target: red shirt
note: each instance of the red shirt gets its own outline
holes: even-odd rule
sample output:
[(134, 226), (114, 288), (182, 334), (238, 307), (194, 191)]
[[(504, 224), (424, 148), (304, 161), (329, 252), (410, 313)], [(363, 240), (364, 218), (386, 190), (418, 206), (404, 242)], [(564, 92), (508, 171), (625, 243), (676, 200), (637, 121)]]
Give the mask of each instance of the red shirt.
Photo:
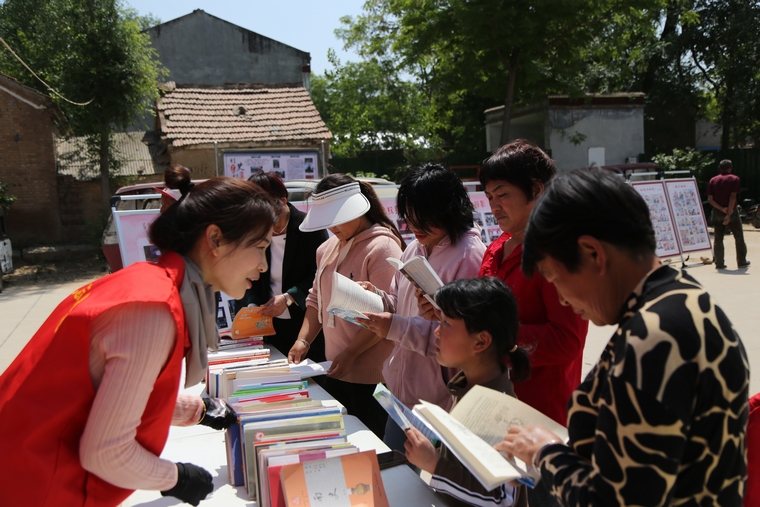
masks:
[(518, 398), (563, 425), (567, 425), (567, 404), (574, 389), (581, 383), (583, 352), (589, 323), (579, 317), (570, 306), (561, 305), (555, 287), (536, 272), (532, 278), (526, 278), (521, 269), (522, 245), (518, 245), (502, 263), (504, 243), (512, 236), (505, 232), (487, 248), (478, 276), (494, 276), (504, 281), (513, 292), (517, 301), (520, 325), (517, 344), (528, 351), (531, 364), (531, 374), (528, 380), (514, 383), (515, 392)]
[(711, 178), (708, 184), (707, 192), (708, 196), (712, 196), (716, 203), (724, 207), (728, 206), (731, 193), (737, 193), (737, 198), (741, 189), (740, 178), (734, 174), (728, 173), (722, 173)]
[(89, 372), (90, 325), (97, 316), (119, 304), (134, 302), (164, 302), (176, 321), (178, 338), (173, 351), (155, 382), (134, 437), (147, 452), (160, 455), (167, 439), (179, 387), (184, 352), (189, 345), (179, 291), (184, 276), (184, 262), (178, 254), (167, 253), (161, 256), (158, 264), (138, 263), (96, 281), (74, 292), (58, 306), (0, 378), (0, 481), (0, 501), (2, 505), (111, 507), (119, 504), (133, 492), (115, 486), (86, 471), (79, 461), (79, 444), (96, 392)]

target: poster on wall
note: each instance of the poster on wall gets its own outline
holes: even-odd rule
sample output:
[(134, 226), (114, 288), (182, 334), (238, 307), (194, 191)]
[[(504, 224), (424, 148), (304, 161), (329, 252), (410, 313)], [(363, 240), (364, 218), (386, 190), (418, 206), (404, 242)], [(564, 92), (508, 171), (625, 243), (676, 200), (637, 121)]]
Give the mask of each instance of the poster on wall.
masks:
[(223, 154), (224, 175), (237, 178), (246, 179), (259, 172), (276, 173), (282, 180), (305, 179), (317, 179), (318, 162), (318, 152), (227, 152)]
[(695, 178), (681, 179), (666, 180), (665, 183), (682, 249), (684, 253), (697, 251), (708, 250), (712, 249), (707, 223), (705, 218), (700, 196)]
[[(503, 233), (490, 210), (490, 206), (484, 192), (479, 192), (470, 192), (469, 195), (474, 207), (473, 220), (476, 226), (480, 228), (481, 239), (487, 245), (497, 239)], [(386, 213), (389, 217), (397, 226), (405, 242), (408, 244), (415, 239), (414, 235), (404, 220), (398, 217), (396, 197), (382, 197), (380, 201)], [(299, 211), (308, 212), (310, 201), (291, 202)]]
[(633, 188), (642, 196), (650, 211), (650, 216), (655, 233), (656, 245), (656, 255), (660, 257), (678, 256), (681, 252), (676, 236), (676, 231), (670, 211), (664, 185), (662, 181), (649, 181), (647, 182), (636, 182), (632, 183)]

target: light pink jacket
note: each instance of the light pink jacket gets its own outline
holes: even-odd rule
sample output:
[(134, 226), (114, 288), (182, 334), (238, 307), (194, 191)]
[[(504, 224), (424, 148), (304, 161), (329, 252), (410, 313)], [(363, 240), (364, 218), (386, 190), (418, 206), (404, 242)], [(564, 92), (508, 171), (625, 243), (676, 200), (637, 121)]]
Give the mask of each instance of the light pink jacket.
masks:
[[(387, 339), (395, 344), (383, 367), (383, 376), (389, 389), (409, 408), (422, 400), (434, 403), (448, 410), (451, 404), (451, 396), (447, 387), (447, 382), (456, 370), (443, 369), (437, 362), (434, 332), (439, 323), (429, 321), (420, 316), (415, 295), (415, 287), (397, 271), (389, 293), (384, 295), (386, 310), (395, 312)], [(460, 279), (477, 277), (485, 248), (478, 229), (472, 228), (462, 236), (456, 244), (452, 245), (448, 236), (435, 246), (427, 259), (444, 284)], [(401, 258), (405, 261), (415, 256), (426, 256), (425, 247), (415, 241), (407, 247)]]
[[(341, 274), (355, 281), (368, 281), (382, 290), (388, 290), (396, 270), (385, 260), (389, 257), (399, 258), (402, 253), (400, 240), (386, 227), (374, 223), (370, 228), (356, 235), (348, 253), (336, 271)], [(340, 250), (346, 244), (333, 235), (317, 249), (317, 260), (318, 274), (325, 262), (320, 280), (322, 300), (321, 306), (326, 358), (332, 360), (345, 349), (356, 334), (362, 328), (341, 318), (334, 318), (334, 327), (328, 327), (329, 317), (327, 310), (333, 283), (333, 273), (335, 272)], [(382, 365), (394, 345), (386, 340), (382, 340), (356, 358), (349, 376), (340, 379), (349, 382), (363, 384), (374, 384), (382, 381)], [(305, 303), (319, 311), (317, 283), (316, 277)]]

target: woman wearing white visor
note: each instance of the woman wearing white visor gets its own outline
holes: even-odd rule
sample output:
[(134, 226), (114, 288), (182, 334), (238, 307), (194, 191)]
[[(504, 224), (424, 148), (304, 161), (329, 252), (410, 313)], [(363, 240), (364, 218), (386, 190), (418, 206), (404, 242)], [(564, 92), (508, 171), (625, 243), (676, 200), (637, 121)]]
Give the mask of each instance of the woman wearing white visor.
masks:
[(376, 287), (388, 291), (395, 272), (394, 268), (385, 260), (389, 257), (400, 258), (404, 244), (398, 231), (386, 214), (375, 192), (369, 184), (358, 182), (345, 174), (333, 174), (319, 181), (312, 198), (312, 205), (300, 228), (304, 232), (328, 229), (333, 235), (317, 249), (317, 271), (314, 283), (306, 300), (306, 313), (298, 338), (288, 354), (289, 362), (299, 362), (305, 357), (310, 345), (320, 330), (324, 330), (326, 359), (333, 361), (324, 388), (346, 407), (349, 414), (356, 416), (379, 437), (383, 437), (387, 414), (371, 396), (376, 384), (382, 381), (382, 367), (394, 344), (379, 337), (370, 331), (342, 319), (333, 317), (327, 312), (335, 271), (354, 281), (369, 281)]

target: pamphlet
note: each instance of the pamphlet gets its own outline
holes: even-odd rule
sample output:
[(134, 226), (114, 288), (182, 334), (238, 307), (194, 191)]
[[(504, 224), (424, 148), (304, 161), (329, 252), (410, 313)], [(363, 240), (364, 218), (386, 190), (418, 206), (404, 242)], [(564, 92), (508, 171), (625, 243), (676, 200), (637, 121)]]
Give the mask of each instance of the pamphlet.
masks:
[(240, 310), (237, 314), (233, 322), (231, 336), (232, 339), (240, 339), (255, 336), (270, 336), (275, 334), (273, 326), (272, 318), (261, 314), (262, 307), (248, 307)]

